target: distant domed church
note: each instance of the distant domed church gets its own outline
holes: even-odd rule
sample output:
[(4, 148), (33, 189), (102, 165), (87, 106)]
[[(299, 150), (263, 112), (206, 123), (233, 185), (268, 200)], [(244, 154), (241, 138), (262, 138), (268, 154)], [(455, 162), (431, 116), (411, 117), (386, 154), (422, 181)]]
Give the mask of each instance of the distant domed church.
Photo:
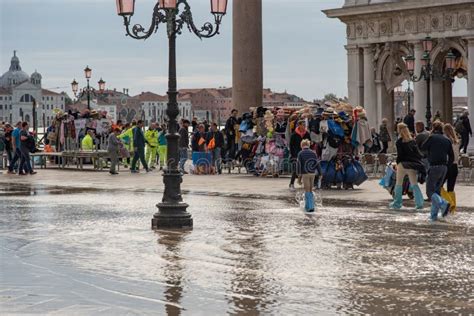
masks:
[(10, 122), (14, 124), (18, 121), (26, 121), (33, 125), (33, 105), (36, 104), (37, 121), (38, 127), (49, 126), (53, 119), (54, 115), (53, 109), (65, 110), (65, 95), (48, 90), (42, 88), (42, 78), (41, 74), (35, 71), (31, 76), (22, 70), (19, 59), (14, 50), (9, 70), (0, 77), (0, 122)]

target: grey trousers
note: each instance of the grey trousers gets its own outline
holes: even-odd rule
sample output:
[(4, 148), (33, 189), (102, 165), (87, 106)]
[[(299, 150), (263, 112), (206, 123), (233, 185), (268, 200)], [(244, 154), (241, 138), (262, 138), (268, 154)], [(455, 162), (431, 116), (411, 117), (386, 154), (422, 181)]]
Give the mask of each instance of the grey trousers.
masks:
[(116, 172), (116, 168), (119, 162), (119, 156), (117, 152), (109, 152), (110, 162), (111, 162), (110, 167), (110, 171), (111, 173), (115, 173)]
[(445, 165), (439, 165), (435, 166), (430, 166), (426, 182), (426, 193), (428, 198), (431, 199), (432, 195), (435, 193), (440, 194), (440, 191), (445, 179), (447, 172), (447, 166)]

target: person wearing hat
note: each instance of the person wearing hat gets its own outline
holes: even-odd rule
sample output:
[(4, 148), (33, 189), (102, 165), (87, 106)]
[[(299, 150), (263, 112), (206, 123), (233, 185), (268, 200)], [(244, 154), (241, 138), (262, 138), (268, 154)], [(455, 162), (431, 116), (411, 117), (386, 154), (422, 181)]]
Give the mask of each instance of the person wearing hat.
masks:
[(298, 156), (301, 150), (301, 142), (305, 139), (311, 141), (310, 135), (307, 130), (305, 124), (305, 120), (299, 120), (295, 129), (290, 138), (289, 148), (290, 150), (290, 157), (292, 164), (292, 175), (289, 186), (290, 190), (295, 190), (294, 183), (297, 177), (297, 171), (296, 164)]

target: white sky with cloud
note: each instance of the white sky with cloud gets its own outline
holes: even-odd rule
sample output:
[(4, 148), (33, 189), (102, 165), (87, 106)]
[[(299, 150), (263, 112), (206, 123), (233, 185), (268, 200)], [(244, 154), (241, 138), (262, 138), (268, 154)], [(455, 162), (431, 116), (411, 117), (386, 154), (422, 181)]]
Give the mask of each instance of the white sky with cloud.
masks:
[[(107, 88), (129, 88), (132, 94), (148, 91), (164, 94), (167, 86), (167, 40), (163, 29), (146, 41), (137, 41), (126, 37), (122, 18), (116, 15), (115, 0), (0, 0), (0, 73), (8, 69), (13, 50), (17, 50), (24, 71), (31, 73), (36, 69), (43, 75), (45, 88), (61, 87), (69, 93), (71, 80), (75, 78), (84, 85), (83, 70), (87, 64), (93, 69), (93, 81), (97, 81), (102, 77), (107, 83)], [(345, 39), (345, 27), (340, 21), (326, 18), (321, 9), (341, 7), (343, 0), (264, 0), (264, 85), (277, 91), (287, 90), (310, 100), (331, 92), (341, 95), (347, 95)], [(232, 21), (230, 11), (223, 21), (221, 36), (201, 41), (186, 31), (178, 39), (178, 84), (180, 88), (231, 86), (232, 76)], [(136, 4), (136, 13), (131, 22), (142, 24), (146, 28), (149, 24), (154, 0), (139, 0)], [(208, 0), (188, 0), (192, 6), (195, 22), (201, 23), (211, 19)], [(466, 95), (466, 85), (458, 82), (455, 86), (455, 95)]]

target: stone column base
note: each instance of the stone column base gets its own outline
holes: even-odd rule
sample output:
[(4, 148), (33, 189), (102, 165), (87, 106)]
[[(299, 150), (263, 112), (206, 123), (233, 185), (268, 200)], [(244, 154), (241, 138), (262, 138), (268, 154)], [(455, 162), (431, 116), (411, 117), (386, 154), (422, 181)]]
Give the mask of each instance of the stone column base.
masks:
[(185, 203), (178, 203), (174, 204), (168, 203), (161, 203), (157, 205), (159, 211), (152, 217), (152, 229), (192, 229), (193, 225), (193, 219), (190, 213), (185, 210), (189, 206)]

